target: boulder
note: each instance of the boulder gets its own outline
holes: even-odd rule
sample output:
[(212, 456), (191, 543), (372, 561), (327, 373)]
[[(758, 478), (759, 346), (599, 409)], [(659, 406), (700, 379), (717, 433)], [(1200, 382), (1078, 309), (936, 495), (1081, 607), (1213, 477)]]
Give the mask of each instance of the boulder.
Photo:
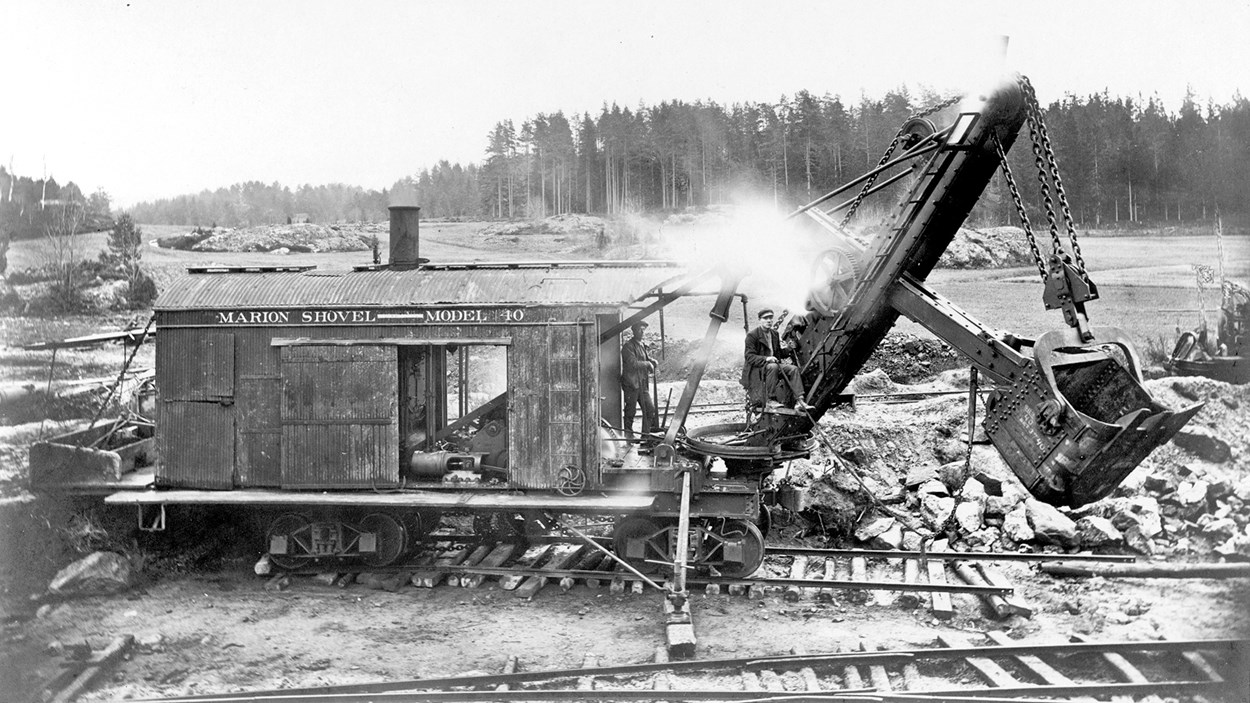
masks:
[(1216, 463), (1222, 463), (1228, 461), (1231, 456), (1231, 451), (1228, 443), (1221, 438), (1213, 431), (1207, 428), (1199, 426), (1185, 426), (1172, 439), (1173, 443), (1205, 461)]
[(983, 508), (990, 497), (985, 487), (977, 478), (973, 477), (968, 479), (964, 484), (960, 492), (961, 499), (965, 501), (973, 501), (978, 502)]
[(1124, 531), (1124, 542), (1127, 547), (1132, 550), (1145, 555), (1153, 554), (1155, 550), (1154, 542), (1148, 536), (1144, 535), (1139, 525), (1134, 524)]
[(1148, 496), (1136, 496), (1123, 503), (1111, 519), (1115, 527), (1126, 533), (1132, 527), (1136, 527), (1144, 537), (1150, 538), (1162, 532), (1163, 528), (1158, 502), (1155, 498)]
[(927, 495), (949, 496), (950, 492), (945, 484), (939, 480), (934, 479), (925, 482), (919, 486), (917, 490), (922, 496)]
[(911, 530), (903, 530), (901, 544), (902, 549), (910, 551), (918, 551), (923, 547), (926, 536)]
[(955, 509), (956, 502), (953, 497), (931, 494), (927, 494), (922, 497), (921, 504), (921, 516), (925, 524), (935, 531), (942, 531)]
[(1003, 536), (1015, 542), (1033, 542), (1034, 535), (1033, 528), (1029, 527), (1029, 511), (1022, 501), (1003, 518)]
[(963, 537), (962, 541), (967, 548), (972, 551), (990, 551), (1002, 535), (998, 529), (991, 527), (984, 528), (967, 534)]
[(1073, 545), (1077, 543), (1078, 537), (1075, 523), (1055, 507), (1032, 498), (1024, 502), (1029, 525), (1037, 537), (1047, 542), (1060, 545)]
[(965, 533), (972, 533), (980, 530), (983, 526), (984, 507), (978, 501), (964, 499), (955, 509), (955, 518), (961, 530)]
[(1109, 519), (1103, 517), (1090, 515), (1083, 517), (1076, 521), (1076, 527), (1082, 546), (1102, 546), (1112, 544), (1119, 544), (1123, 539), (1123, 535), (1112, 523)]
[(118, 553), (98, 551), (91, 554), (70, 564), (56, 574), (50, 583), (48, 589), (50, 593), (61, 595), (88, 595), (116, 593), (127, 589), (133, 584), (130, 563), (126, 557)]
[(941, 481), (952, 494), (960, 489), (968, 479), (970, 474), (968, 465), (963, 461), (953, 461), (944, 464), (938, 468), (938, 474)]
[(875, 549), (888, 549), (897, 550), (902, 546), (904, 538), (903, 527), (894, 521), (886, 530), (873, 537), (869, 543), (869, 547)]
[(897, 522), (895, 518), (876, 514), (869, 514), (862, 519), (856, 527), (854, 534), (855, 538), (862, 542), (867, 542), (895, 526)]
[(1190, 509), (1205, 509), (1207, 505), (1207, 497), (1210, 485), (1206, 480), (1192, 480), (1181, 483), (1176, 492), (1175, 499), (1181, 505)]
[(914, 488), (930, 481), (938, 479), (938, 475), (937, 468), (931, 465), (926, 464), (911, 467), (908, 471), (904, 483), (907, 488)]
[(1022, 489), (1011, 483), (1004, 483), (1001, 487), (1001, 495), (988, 494), (986, 501), (986, 514), (994, 516), (1005, 516), (1013, 510), (1029, 496)]

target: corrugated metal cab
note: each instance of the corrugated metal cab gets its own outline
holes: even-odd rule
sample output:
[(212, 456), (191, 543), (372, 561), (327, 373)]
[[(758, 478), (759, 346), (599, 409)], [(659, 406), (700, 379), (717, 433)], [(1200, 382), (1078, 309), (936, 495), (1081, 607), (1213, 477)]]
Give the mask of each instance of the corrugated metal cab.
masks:
[(582, 469), (587, 489), (601, 485), (598, 431), (601, 413), (619, 419), (619, 339), (599, 343), (599, 332), (619, 321), (621, 309), (675, 273), (664, 266), (544, 263), (372, 267), (350, 271), (288, 270), (198, 272), (181, 277), (157, 302), (157, 380), (161, 395), (158, 438), (162, 459), (156, 479), (159, 486), (189, 488), (371, 489), (447, 480), (415, 470), (451, 441), (476, 452), (469, 465), (491, 479), (464, 487), (557, 488), (562, 470)]

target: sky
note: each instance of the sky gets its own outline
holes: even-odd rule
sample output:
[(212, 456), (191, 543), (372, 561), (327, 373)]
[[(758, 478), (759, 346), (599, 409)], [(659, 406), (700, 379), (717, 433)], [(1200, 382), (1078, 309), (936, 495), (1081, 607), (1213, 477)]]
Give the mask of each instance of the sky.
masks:
[(311, 0), (90, 0), (0, 0), (0, 45), (6, 49), (5, 104), (0, 111), (0, 164), (20, 175), (72, 180), (87, 194), (103, 189), (118, 207), (253, 180), (286, 185), (347, 183), (380, 190), (443, 159), (464, 164), (482, 161), (489, 131), (504, 118), (519, 123), (539, 113), (596, 114), (606, 102), (631, 108), (671, 100), (711, 100), (721, 103), (772, 101), (804, 89), (854, 102), (898, 88), (971, 91), (1002, 64), (1002, 37), (1009, 37), (1004, 67), (1028, 75), (1043, 103), (1069, 95), (1157, 96), (1174, 112), (1189, 89), (1204, 103), (1250, 95), (1250, 0), (1032, 2), (753, 1), (595, 0), (360, 0), (348, 3)]

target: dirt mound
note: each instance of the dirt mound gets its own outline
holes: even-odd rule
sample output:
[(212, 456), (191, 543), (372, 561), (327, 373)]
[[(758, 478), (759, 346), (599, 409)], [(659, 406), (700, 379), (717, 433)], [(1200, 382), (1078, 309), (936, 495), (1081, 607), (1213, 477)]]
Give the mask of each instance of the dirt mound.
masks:
[(1022, 229), (1018, 227), (1004, 226), (982, 229), (960, 228), (954, 239), (938, 262), (938, 267), (962, 269), (1007, 268), (1031, 265), (1032, 256)]
[(387, 234), (387, 225), (378, 223), (342, 224), (328, 225), (305, 223), (282, 225), (267, 225), (232, 229), (218, 228), (207, 232), (208, 236), (180, 235), (158, 239), (158, 245), (162, 247), (207, 252), (263, 252), (286, 253), (295, 252), (308, 253), (341, 252), (369, 250), (377, 239)]
[(486, 236), (519, 236), (549, 234), (563, 235), (574, 234), (596, 234), (605, 230), (607, 221), (600, 217), (578, 214), (561, 214), (542, 219), (495, 223), (482, 228), (479, 233)]

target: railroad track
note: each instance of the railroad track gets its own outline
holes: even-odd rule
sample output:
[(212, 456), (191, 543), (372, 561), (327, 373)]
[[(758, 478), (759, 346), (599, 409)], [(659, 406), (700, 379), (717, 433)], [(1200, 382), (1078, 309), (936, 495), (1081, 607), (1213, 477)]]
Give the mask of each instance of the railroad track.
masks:
[(989, 632), (979, 644), (957, 635), (941, 635), (938, 647), (884, 651), (865, 639), (841, 652), (707, 660), (667, 661), (663, 647), (657, 650), (655, 662), (606, 666), (588, 658), (579, 669), (523, 671), (516, 657), (509, 657), (497, 674), (166, 698), (161, 701), (232, 703), (278, 700), (354, 703), (358, 701), (584, 701), (937, 701), (958, 702), (1072, 700), (1111, 696), (1115, 701), (1147, 696), (1198, 696), (1207, 701), (1244, 701), (1250, 688), (1250, 641), (1227, 639), (1131, 642), (1015, 642), (1001, 632)]
[[(812, 598), (827, 602), (839, 597), (858, 604), (896, 605), (908, 608), (929, 607), (938, 619), (951, 618), (955, 612), (951, 594), (977, 595), (1000, 617), (1031, 614), (1031, 608), (1019, 599), (994, 562), (1068, 561), (1132, 562), (1132, 556), (1000, 553), (916, 552), (884, 550), (783, 548), (768, 549), (763, 566), (748, 578), (726, 578), (713, 574), (692, 575), (687, 579), (688, 587), (713, 595), (724, 593), (755, 598), (781, 594), (788, 602)], [(580, 586), (591, 589), (607, 588), (613, 594), (641, 593), (649, 588), (666, 588), (666, 572), (638, 575), (593, 546), (546, 539), (525, 548), (520, 542), (487, 542), (437, 536), (423, 555), (410, 563), (367, 569), (281, 572), (270, 581), (280, 588), (289, 585), (290, 574), (317, 575), (322, 582), (348, 587), (354, 584), (394, 591), (409, 587), (480, 587), (489, 582), (522, 598), (534, 598), (545, 588), (568, 590)]]

